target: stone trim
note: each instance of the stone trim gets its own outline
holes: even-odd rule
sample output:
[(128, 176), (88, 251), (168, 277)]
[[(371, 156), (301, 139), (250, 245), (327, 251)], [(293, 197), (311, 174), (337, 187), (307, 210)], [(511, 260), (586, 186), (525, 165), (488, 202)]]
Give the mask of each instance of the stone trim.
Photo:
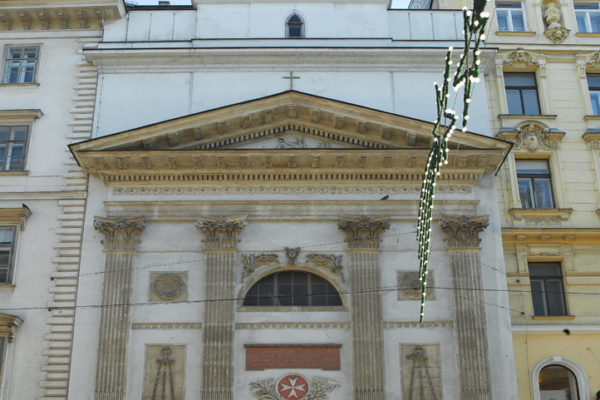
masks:
[(35, 120), (39, 118), (43, 115), (42, 111), (38, 109), (20, 109), (18, 110), (0, 110), (0, 123), (3, 124), (7, 123), (12, 124), (16, 124), (20, 123), (27, 124), (31, 124)]
[(235, 324), (235, 329), (242, 330), (267, 329), (350, 329), (350, 322), (240, 322)]
[(570, 217), (574, 210), (572, 208), (560, 209), (533, 209), (513, 208), (508, 210), (508, 214), (512, 216), (513, 219), (518, 221), (523, 220), (527, 221), (529, 223), (542, 225), (555, 224), (559, 224), (563, 221), (567, 221)]
[(384, 321), (384, 328), (388, 329), (405, 328), (451, 328), (455, 325), (453, 321), (430, 321), (419, 323), (421, 322), (409, 321)]
[(140, 322), (131, 324), (131, 329), (138, 330), (153, 330), (158, 329), (163, 330), (186, 329), (202, 329), (202, 323), (198, 322)]

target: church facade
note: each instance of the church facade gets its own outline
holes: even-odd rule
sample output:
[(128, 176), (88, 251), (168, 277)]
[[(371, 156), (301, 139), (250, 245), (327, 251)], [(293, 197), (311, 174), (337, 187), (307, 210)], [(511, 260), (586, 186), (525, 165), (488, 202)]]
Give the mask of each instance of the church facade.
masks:
[[(420, 324), (416, 222), (421, 177), (431, 143), (435, 111), (433, 82), (441, 78), (447, 46), (461, 47), (462, 12), (391, 10), (384, 0), (281, 2), (196, 0), (192, 6), (133, 7), (122, 17), (103, 21), (101, 38), (80, 45), (85, 64), (97, 69), (90, 134), (67, 146), (86, 180), (78, 250), (73, 326), (63, 373), (67, 375), (65, 398), (104, 400), (140, 399), (285, 400), (507, 399), (517, 397), (510, 318), (494, 176), (511, 150), (510, 142), (490, 136), (485, 85), (479, 85), (473, 97), (469, 132), (457, 132), (451, 140), (449, 164), (442, 171), (436, 196), (426, 320)], [(30, 323), (16, 309), (7, 315), (21, 318), (11, 349), (16, 358), (24, 352), (19, 332)], [(483, 49), (483, 63), (493, 67), (495, 51)]]

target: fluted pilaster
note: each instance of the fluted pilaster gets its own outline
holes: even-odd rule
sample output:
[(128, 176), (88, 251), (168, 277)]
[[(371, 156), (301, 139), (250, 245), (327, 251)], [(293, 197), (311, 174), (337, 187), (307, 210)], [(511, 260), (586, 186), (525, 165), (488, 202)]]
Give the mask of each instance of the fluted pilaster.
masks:
[(385, 371), (383, 337), (383, 325), (382, 304), (380, 292), (381, 281), (380, 262), (380, 235), (390, 227), (389, 217), (374, 217), (361, 216), (357, 217), (341, 217), (338, 227), (346, 234), (348, 258), (349, 280), (351, 288), (351, 308), (353, 343), (353, 366), (354, 400), (385, 400)]
[(439, 221), (444, 234), (450, 258), (450, 264), (453, 274), (456, 311), (456, 324), (459, 354), (461, 399), (466, 400), (488, 400), (492, 399), (489, 367), (485, 309), (483, 299), (479, 240), (479, 235), (488, 225), (488, 216), (466, 217), (445, 217)]
[(105, 259), (104, 280), (99, 336), (98, 359), (95, 400), (125, 400), (127, 363), (127, 347), (129, 334), (133, 260), (135, 252), (136, 239), (142, 232), (144, 228), (143, 217), (131, 218), (107, 218), (95, 217), (94, 228), (104, 234)]
[(235, 279), (235, 257), (237, 249), (238, 235), (246, 225), (245, 216), (237, 217), (207, 217), (198, 221), (197, 226), (205, 236), (204, 240), (206, 259), (205, 296), (209, 299), (216, 299), (205, 303), (205, 313), (203, 327), (203, 360), (201, 400), (233, 400), (233, 348), (235, 313), (234, 291)]

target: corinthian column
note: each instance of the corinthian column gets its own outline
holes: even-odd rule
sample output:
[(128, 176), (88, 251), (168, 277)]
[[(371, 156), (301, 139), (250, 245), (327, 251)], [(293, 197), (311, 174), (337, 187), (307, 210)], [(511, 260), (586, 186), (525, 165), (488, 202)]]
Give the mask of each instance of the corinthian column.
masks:
[(205, 290), (205, 298), (213, 300), (205, 303), (205, 308), (203, 328), (203, 356), (201, 400), (233, 400), (233, 348), (235, 304), (234, 300), (235, 270), (235, 256), (237, 251), (238, 235), (246, 225), (245, 216), (238, 217), (207, 217), (198, 221), (197, 226), (205, 236), (204, 240), (206, 259)]
[(485, 310), (483, 300), (479, 240), (479, 235), (488, 225), (488, 216), (460, 217), (443, 217), (440, 221), (449, 254), (454, 283), (456, 325), (458, 340), (458, 350), (460, 366), (460, 385), (461, 391), (460, 400), (491, 400), (491, 392)]
[(349, 279), (351, 290), (351, 309), (353, 344), (353, 364), (354, 400), (385, 400), (385, 385), (382, 305), (380, 291), (381, 284), (380, 261), (380, 235), (390, 227), (389, 217), (374, 217), (360, 216), (358, 217), (341, 217), (338, 227), (346, 234), (347, 249), (349, 264)]
[(136, 237), (140, 235), (144, 228), (143, 217), (131, 218), (107, 218), (95, 217), (94, 228), (104, 234), (105, 238), (102, 242), (104, 246), (105, 257), (104, 280), (99, 336), (98, 359), (95, 396), (95, 400), (123, 400), (126, 396), (127, 348), (130, 325), (130, 308), (132, 288), (132, 268), (135, 251)]

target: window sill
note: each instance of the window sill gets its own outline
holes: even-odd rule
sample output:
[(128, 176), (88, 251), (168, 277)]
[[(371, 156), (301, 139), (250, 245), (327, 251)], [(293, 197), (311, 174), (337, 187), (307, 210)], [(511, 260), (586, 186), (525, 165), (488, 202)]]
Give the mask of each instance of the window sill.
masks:
[(29, 175), (29, 171), (27, 170), (23, 170), (25, 171), (0, 171), (0, 176), (27, 176)]
[(503, 31), (499, 30), (495, 32), (496, 36), (507, 36), (524, 37), (528, 37), (535, 36), (537, 32), (533, 31)]
[(532, 320), (537, 321), (568, 321), (572, 320), (576, 317), (572, 315), (559, 315), (555, 316), (531, 316)]
[(2, 283), (1, 285), (0, 283), (0, 293), (12, 293), (14, 290), (16, 286), (13, 284)]
[(518, 208), (513, 208), (508, 210), (509, 215), (511, 215), (513, 219), (518, 220), (548, 219), (556, 219), (564, 221), (568, 220), (573, 211), (573, 208), (559, 209), (538, 209), (534, 208), (530, 209)]
[(600, 38), (600, 32), (578, 32), (574, 35), (577, 37), (585, 37)]
[(589, 120), (595, 120), (600, 121), (600, 115), (585, 115), (584, 118), (584, 120), (588, 121)]
[(498, 114), (498, 119), (502, 120), (517, 120), (521, 119), (526, 120), (556, 120), (557, 116), (556, 114), (551, 114), (547, 115), (541, 114)]
[(41, 85), (38, 83), (0, 83), (0, 87), (37, 87)]
[(343, 312), (350, 311), (344, 306), (240, 306), (237, 311), (244, 312), (314, 312), (318, 311), (319, 312), (323, 311), (330, 312)]

